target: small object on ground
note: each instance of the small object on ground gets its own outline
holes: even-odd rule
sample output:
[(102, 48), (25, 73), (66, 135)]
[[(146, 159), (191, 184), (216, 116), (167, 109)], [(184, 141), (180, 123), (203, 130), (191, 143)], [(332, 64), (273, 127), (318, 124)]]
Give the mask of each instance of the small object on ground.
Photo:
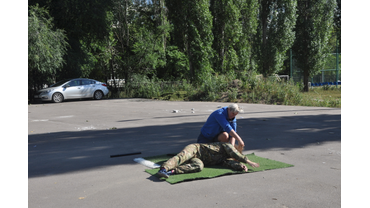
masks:
[(178, 110), (173, 110), (173, 113), (178, 113), (180, 111)]
[(131, 153), (121, 154), (114, 155), (110, 155), (111, 158), (116, 157), (127, 156), (132, 155), (141, 154), (141, 152), (135, 152)]
[(150, 168), (158, 168), (161, 166), (151, 161), (147, 160), (146, 160), (143, 158), (135, 158), (134, 161)]

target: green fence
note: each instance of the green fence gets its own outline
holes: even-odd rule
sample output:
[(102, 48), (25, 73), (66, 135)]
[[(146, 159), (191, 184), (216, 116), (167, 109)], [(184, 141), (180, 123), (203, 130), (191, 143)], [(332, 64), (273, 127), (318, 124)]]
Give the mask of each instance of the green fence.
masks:
[[(309, 82), (314, 83), (320, 83), (326, 85), (323, 83), (331, 83), (336, 84), (334, 83), (338, 82), (340, 83), (341, 77), (341, 53), (331, 53), (328, 58), (324, 68), (318, 74), (314, 75), (309, 78)], [(296, 82), (302, 82), (303, 80), (303, 70), (296, 66), (296, 59), (294, 59), (294, 54), (291, 53), (290, 58), (290, 77)]]

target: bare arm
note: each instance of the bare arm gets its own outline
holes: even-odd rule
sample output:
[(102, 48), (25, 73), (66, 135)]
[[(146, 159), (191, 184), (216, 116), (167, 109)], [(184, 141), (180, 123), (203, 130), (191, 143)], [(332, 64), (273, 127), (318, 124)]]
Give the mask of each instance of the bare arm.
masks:
[(239, 135), (233, 130), (231, 130), (230, 133), (229, 133), (232, 138), (231, 137), (230, 142), (234, 147), (235, 143), (235, 140), (237, 140), (239, 145), (241, 145), (243, 147), (245, 146), (243, 141)]

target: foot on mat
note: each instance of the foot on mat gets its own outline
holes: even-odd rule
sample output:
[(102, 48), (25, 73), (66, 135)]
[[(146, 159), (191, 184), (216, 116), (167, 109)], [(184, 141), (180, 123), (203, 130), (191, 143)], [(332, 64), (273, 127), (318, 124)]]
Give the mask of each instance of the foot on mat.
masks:
[(169, 178), (169, 176), (174, 174), (174, 170), (168, 171), (167, 171), (163, 168), (159, 170), (157, 174), (162, 177)]

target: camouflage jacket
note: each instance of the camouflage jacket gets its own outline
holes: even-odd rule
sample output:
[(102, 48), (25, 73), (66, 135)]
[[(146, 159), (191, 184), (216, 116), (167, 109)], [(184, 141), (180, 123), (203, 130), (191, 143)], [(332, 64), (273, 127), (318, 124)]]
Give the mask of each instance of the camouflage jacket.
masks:
[[(243, 170), (240, 162), (246, 163), (248, 159), (247, 156), (243, 155), (236, 150), (234, 146), (229, 143), (217, 142), (216, 143), (198, 144), (196, 145), (199, 145), (199, 153), (198, 157), (203, 161), (204, 165), (222, 165), (226, 166), (235, 170)], [(230, 158), (233, 158), (237, 160), (238, 161), (236, 161)]]

